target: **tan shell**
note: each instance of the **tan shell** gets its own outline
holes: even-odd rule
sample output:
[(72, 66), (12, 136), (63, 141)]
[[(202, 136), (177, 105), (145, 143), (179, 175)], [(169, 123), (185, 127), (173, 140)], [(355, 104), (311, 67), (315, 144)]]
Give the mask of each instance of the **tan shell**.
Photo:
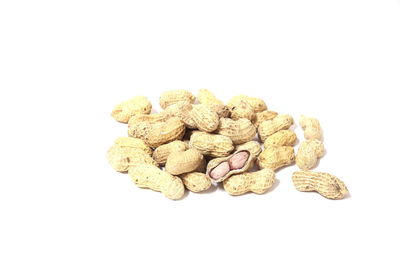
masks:
[(259, 137), (263, 143), (267, 137), (281, 130), (286, 130), (290, 128), (293, 124), (293, 119), (290, 115), (284, 114), (279, 114), (281, 115), (277, 115), (274, 119), (265, 121), (260, 124), (258, 128)]
[(181, 152), (185, 151), (189, 148), (187, 144), (185, 142), (178, 140), (176, 140), (169, 143), (160, 146), (155, 149), (153, 153), (153, 158), (158, 164), (163, 165), (165, 164), (169, 155), (173, 152)]
[(231, 114), (231, 118), (234, 120), (237, 120), (241, 118), (245, 118), (251, 121), (253, 119), (254, 115), (254, 109), (250, 103), (248, 101), (244, 100), (237, 101), (239, 102), (230, 105), (229, 109)]
[(275, 171), (276, 170), (284, 166), (285, 166), (289, 165), (293, 163), (295, 159), (295, 156), (293, 147), (289, 146), (285, 146), (267, 145), (261, 153), (258, 158), (258, 163), (259, 167), (263, 169), (265, 168), (269, 168)]
[(179, 118), (173, 117), (164, 122), (154, 123), (142, 122), (134, 125), (134, 127), (129, 128), (128, 132), (131, 136), (142, 139), (148, 146), (155, 148), (163, 144), (165, 144), (175, 140), (181, 140), (185, 132), (185, 125)]
[(120, 147), (125, 147), (142, 150), (144, 152), (150, 156), (151, 156), (153, 152), (151, 148), (149, 146), (148, 147), (144, 141), (138, 138), (128, 137), (118, 137), (114, 142), (114, 144), (119, 146)]
[(115, 106), (110, 115), (118, 121), (123, 123), (127, 123), (132, 116), (140, 114), (150, 114), (152, 107), (151, 103), (146, 97), (142, 96), (137, 96), (129, 100), (123, 102)]
[(164, 109), (171, 105), (178, 103), (176, 102), (184, 101), (193, 104), (195, 100), (195, 96), (190, 92), (186, 90), (181, 89), (179, 90), (172, 90), (164, 92), (160, 97), (160, 106)]
[(189, 147), (197, 149), (201, 153), (208, 156), (219, 157), (228, 156), (234, 148), (232, 140), (228, 137), (221, 135), (206, 133), (198, 131), (194, 131), (190, 138)]
[(256, 141), (250, 141), (240, 145), (239, 145), (235, 147), (235, 151), (244, 150), (246, 150), (250, 152), (253, 156), (254, 157), (256, 157), (261, 153), (262, 149), (260, 143)]
[(242, 100), (244, 100), (250, 103), (250, 104), (253, 108), (255, 113), (261, 112), (265, 110), (267, 110), (267, 106), (265, 102), (261, 98), (251, 97), (244, 95), (239, 95), (232, 97), (227, 104), (228, 108), (230, 108), (235, 105)]
[(219, 117), (217, 113), (205, 105), (202, 104), (192, 105), (192, 109), (189, 113), (192, 119), (199, 130), (206, 132), (211, 132), (215, 131), (218, 127), (219, 123)]
[(244, 194), (248, 192), (252, 192), (258, 194), (263, 194), (268, 191), (269, 187), (270, 189), (274, 183), (275, 179), (275, 173), (270, 169), (264, 169), (254, 172), (247, 172), (240, 174), (233, 175), (229, 178), (223, 181), (223, 185), (225, 190), (231, 195), (235, 196)]
[(305, 138), (310, 140), (313, 139), (322, 140), (322, 130), (320, 124), (318, 120), (314, 118), (303, 116), (305, 115), (301, 115), (299, 123), (300, 123), (300, 125), (304, 131), (304, 136)]
[(198, 102), (207, 106), (215, 105), (224, 105), (224, 103), (222, 101), (215, 97), (215, 96), (212, 92), (207, 89), (206, 89), (202, 88), (204, 89), (200, 89), (198, 94), (197, 96)]
[(181, 101), (167, 107), (164, 111), (171, 117), (177, 117), (181, 119), (185, 124), (185, 126), (189, 129), (196, 129), (197, 127), (196, 123), (195, 123), (190, 114), (190, 112), (192, 109), (192, 104), (188, 102), (182, 101)]
[(154, 114), (142, 114), (136, 115), (132, 117), (131, 118), (128, 123), (128, 134), (131, 130), (131, 128), (135, 129), (139, 123), (144, 122), (152, 123), (163, 122), (167, 121), (169, 118), (174, 117), (164, 111), (162, 111), (162, 112)]
[[(245, 172), (253, 167), (254, 162), (254, 158), (251, 154), (250, 151), (244, 150), (239, 150), (227, 157), (217, 158), (213, 159), (208, 162), (206, 173), (207, 177), (212, 181), (217, 182), (221, 182), (233, 175)], [(219, 165), (224, 162), (228, 162), (233, 156), (239, 153), (244, 151), (248, 152), (249, 156), (244, 166), (240, 169), (231, 170), (225, 175), (219, 179), (215, 179), (211, 178), (210, 173), (213, 169)]]
[(172, 175), (158, 168), (153, 165), (145, 164), (137, 164), (130, 167), (128, 173), (133, 181), (138, 187), (143, 188), (149, 188), (153, 190), (161, 192), (167, 197), (173, 200), (179, 199), (183, 197), (185, 189), (182, 180), (178, 177)]
[(314, 139), (312, 140), (308, 140), (304, 141), (300, 144), (296, 158), (296, 163), (299, 168), (303, 170), (308, 170), (312, 169), (317, 166), (318, 160), (318, 159), (324, 155), (324, 146), (322, 142), (318, 140)]
[(252, 122), (256, 128), (258, 128), (260, 124), (264, 121), (271, 120), (275, 118), (278, 114), (278, 113), (273, 111), (265, 110), (266, 111), (259, 112), (254, 114), (254, 116)]
[(217, 131), (217, 133), (231, 138), (232, 142), (236, 145), (245, 143), (252, 140), (256, 133), (256, 128), (252, 124), (250, 120), (246, 119), (233, 120), (228, 118), (220, 118), (220, 122)]
[(107, 159), (110, 165), (117, 171), (122, 172), (126, 172), (129, 168), (131, 166), (138, 163), (144, 163), (151, 164), (157, 166), (158, 165), (152, 158), (149, 154), (145, 152), (141, 149), (130, 147), (122, 147), (116, 144), (114, 144), (107, 152)]
[(288, 130), (281, 130), (273, 134), (266, 138), (264, 145), (269, 145), (288, 146), (293, 146), (295, 143), (297, 139), (297, 138), (296, 134), (292, 131)]
[(298, 171), (293, 173), (292, 179), (296, 189), (303, 192), (315, 191), (327, 198), (332, 199), (342, 199), (348, 194), (348, 190), (345, 184), (337, 177), (327, 173), (307, 171)]
[(199, 172), (192, 172), (185, 174), (181, 175), (182, 180), (184, 184), (187, 189), (193, 192), (199, 192), (204, 191), (210, 188), (211, 186), (211, 182), (209, 178), (207, 178), (206, 174)]
[(168, 156), (167, 161), (165, 165), (165, 168), (168, 173), (175, 175), (191, 172), (195, 170), (200, 167), (203, 161), (203, 155), (195, 149), (190, 149), (183, 152), (173, 152)]
[(194, 172), (198, 172), (205, 173), (206, 171), (207, 164), (207, 160), (203, 157), (203, 159), (200, 164), (194, 171)]

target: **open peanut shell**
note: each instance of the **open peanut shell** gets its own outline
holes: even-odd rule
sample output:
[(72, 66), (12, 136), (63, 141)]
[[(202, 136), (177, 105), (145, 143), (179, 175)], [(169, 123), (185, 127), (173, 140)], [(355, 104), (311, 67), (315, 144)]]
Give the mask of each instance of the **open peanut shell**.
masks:
[(245, 172), (253, 167), (255, 158), (252, 155), (248, 150), (243, 149), (237, 151), (229, 156), (220, 158), (216, 158), (208, 162), (206, 173), (207, 177), (211, 179), (211, 181), (216, 182), (221, 182), (228, 178), (232, 175), (241, 173)]

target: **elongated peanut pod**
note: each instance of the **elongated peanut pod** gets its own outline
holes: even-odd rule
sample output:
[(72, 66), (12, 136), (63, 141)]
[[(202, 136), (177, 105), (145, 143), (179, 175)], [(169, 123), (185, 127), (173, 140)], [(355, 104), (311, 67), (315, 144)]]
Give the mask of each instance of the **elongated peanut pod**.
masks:
[(252, 192), (258, 194), (262, 194), (266, 192), (270, 188), (271, 188), (275, 180), (275, 173), (270, 169), (265, 169), (255, 172), (247, 172), (240, 174), (233, 175), (229, 178), (223, 181), (223, 185), (225, 190), (231, 195), (240, 195), (244, 194), (248, 192)]
[(296, 189), (304, 192), (315, 191), (327, 198), (332, 199), (342, 199), (348, 194), (348, 190), (345, 184), (338, 178), (328, 173), (307, 171), (298, 171), (293, 173), (292, 179)]
[(132, 180), (138, 187), (145, 188), (149, 188), (153, 190), (162, 192), (165, 196), (173, 200), (176, 200), (182, 198), (184, 194), (184, 186), (182, 180), (178, 177), (170, 174), (152, 165), (146, 164), (137, 164), (130, 167), (128, 173)]

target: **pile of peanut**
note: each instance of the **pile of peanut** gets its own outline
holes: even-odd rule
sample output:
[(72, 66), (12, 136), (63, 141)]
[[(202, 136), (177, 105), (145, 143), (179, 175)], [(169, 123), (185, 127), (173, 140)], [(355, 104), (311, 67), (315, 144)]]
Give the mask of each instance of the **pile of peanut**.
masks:
[(300, 170), (293, 173), (292, 179), (296, 189), (300, 191), (315, 191), (328, 199), (342, 199), (349, 193), (343, 182), (331, 174), (310, 171), (318, 165), (318, 161), (324, 154), (324, 146), (322, 142), (322, 131), (318, 119), (302, 116), (299, 121), (304, 133), (305, 141), (301, 142), (295, 155), (294, 146), (298, 140), (296, 134), (290, 129), (294, 123), (293, 117), (268, 110), (266, 104), (262, 99), (243, 95), (235, 96), (226, 104), (218, 99), (208, 89), (200, 89), (196, 98), (192, 93), (186, 90), (173, 90), (165, 92), (160, 96), (159, 103), (163, 111), (151, 115), (152, 105), (146, 97), (138, 96), (117, 105), (110, 114), (119, 122), (128, 124), (128, 137), (118, 137), (107, 153), (107, 158), (110, 164), (116, 171), (127, 172), (135, 184), (141, 188), (148, 188), (161, 192), (167, 197), (174, 200), (182, 198), (186, 188), (192, 192), (201, 192), (220, 182), (230, 195), (240, 195), (250, 192), (264, 195), (275, 183), (275, 172), (284, 167), (295, 163)]

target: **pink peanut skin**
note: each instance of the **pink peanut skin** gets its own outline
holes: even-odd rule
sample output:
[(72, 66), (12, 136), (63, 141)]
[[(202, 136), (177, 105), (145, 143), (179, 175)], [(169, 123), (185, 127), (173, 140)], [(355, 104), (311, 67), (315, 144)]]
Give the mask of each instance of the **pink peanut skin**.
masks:
[(213, 169), (210, 173), (210, 177), (216, 180), (220, 179), (221, 178), (227, 174), (230, 170), (230, 167), (228, 162), (223, 162)]
[(230, 158), (228, 162), (231, 170), (239, 169), (243, 168), (247, 161), (249, 157), (249, 153), (244, 151), (236, 154), (231, 158)]

